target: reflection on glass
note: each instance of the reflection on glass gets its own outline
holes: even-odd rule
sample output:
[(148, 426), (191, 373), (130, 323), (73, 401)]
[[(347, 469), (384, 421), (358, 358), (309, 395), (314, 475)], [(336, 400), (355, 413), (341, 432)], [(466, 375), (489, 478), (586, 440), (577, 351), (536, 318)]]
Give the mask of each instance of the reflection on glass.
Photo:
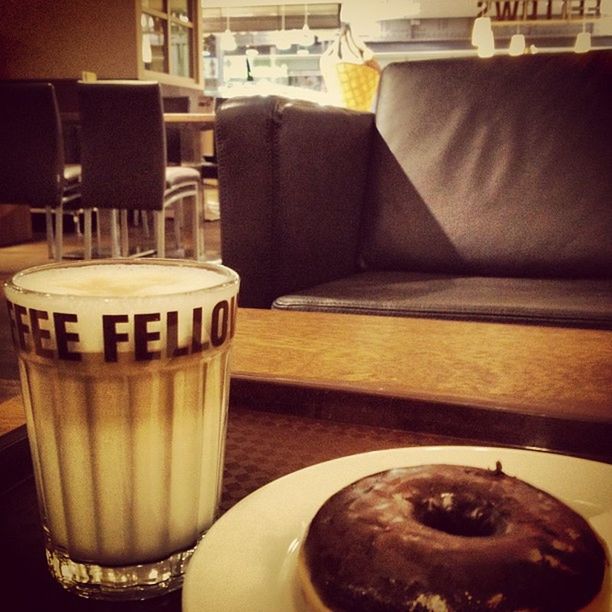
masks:
[(151, 69), (152, 59), (152, 52), (151, 37), (150, 37), (154, 30), (154, 19), (149, 15), (142, 13), (141, 16), (142, 50), (142, 59), (145, 69)]
[(141, 7), (144, 9), (153, 9), (162, 12), (165, 10), (164, 5), (164, 0), (141, 0)]
[(170, 73), (174, 75), (188, 77), (192, 76), (191, 64), (192, 48), (192, 29), (173, 23), (171, 25), (171, 68)]
[(188, 0), (169, 0), (169, 11), (171, 16), (182, 20), (183, 21), (192, 21), (191, 6), (191, 2)]
[(166, 22), (162, 19), (143, 13), (141, 17), (142, 43), (142, 59), (145, 69), (161, 72), (167, 72), (165, 45), (166, 36), (165, 34)]

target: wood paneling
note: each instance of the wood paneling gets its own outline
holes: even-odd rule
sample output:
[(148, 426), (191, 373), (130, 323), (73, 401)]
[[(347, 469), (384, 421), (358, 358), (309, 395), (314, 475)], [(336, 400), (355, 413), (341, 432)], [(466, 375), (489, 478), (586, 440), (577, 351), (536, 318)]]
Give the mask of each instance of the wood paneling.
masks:
[(23, 79), (79, 79), (83, 70), (95, 72), (99, 78), (138, 78), (138, 21), (140, 2), (136, 0), (77, 0), (49, 3), (44, 0), (3, 0), (0, 24), (0, 78)]

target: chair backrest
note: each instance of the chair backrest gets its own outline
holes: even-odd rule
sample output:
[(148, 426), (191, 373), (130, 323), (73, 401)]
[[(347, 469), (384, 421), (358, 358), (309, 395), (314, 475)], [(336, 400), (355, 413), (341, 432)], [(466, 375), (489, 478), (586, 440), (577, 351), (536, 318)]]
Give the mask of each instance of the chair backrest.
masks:
[(36, 206), (57, 206), (61, 200), (64, 160), (61, 125), (54, 88), (51, 83), (7, 83), (0, 83), (0, 202)]
[[(167, 161), (172, 164), (180, 164), (182, 160), (181, 155), (181, 131), (179, 126), (166, 126), (167, 156)], [(179, 113), (185, 113), (190, 111), (190, 98), (187, 96), (171, 96), (162, 98), (164, 112)]]
[(367, 238), (363, 258), (371, 268), (502, 276), (610, 276), (612, 262), (612, 52), (594, 51), (584, 54), (569, 53), (410, 62), (391, 64), (382, 73), (376, 115), (377, 134), (369, 179), (369, 198), (363, 225)]
[(82, 200), (85, 206), (89, 207), (146, 210), (162, 210), (165, 185), (166, 149), (161, 93), (159, 83), (142, 81), (97, 81), (90, 83), (79, 82), (77, 86), (81, 121)]

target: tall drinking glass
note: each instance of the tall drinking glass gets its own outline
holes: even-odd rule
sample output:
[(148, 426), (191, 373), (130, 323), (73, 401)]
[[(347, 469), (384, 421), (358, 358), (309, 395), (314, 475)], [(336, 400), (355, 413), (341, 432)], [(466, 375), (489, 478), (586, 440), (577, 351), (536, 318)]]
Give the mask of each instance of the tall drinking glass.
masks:
[(184, 568), (198, 540), (215, 519), (220, 499), (227, 417), (230, 347), (234, 333), (239, 278), (227, 267), (175, 260), (142, 260), (107, 260), (43, 265), (20, 272), (4, 285), (13, 340), (17, 350), (27, 425), (49, 569), (62, 586), (83, 596), (104, 599), (143, 599), (181, 587)]

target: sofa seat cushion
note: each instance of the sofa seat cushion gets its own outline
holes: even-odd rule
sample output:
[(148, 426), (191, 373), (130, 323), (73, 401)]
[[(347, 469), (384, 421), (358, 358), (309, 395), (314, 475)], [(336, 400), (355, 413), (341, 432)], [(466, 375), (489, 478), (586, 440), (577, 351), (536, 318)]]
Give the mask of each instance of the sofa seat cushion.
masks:
[(542, 324), (591, 328), (612, 329), (612, 281), (599, 279), (540, 279), (461, 276), (389, 271), (366, 271), (277, 298), (272, 307), (277, 309), (357, 313), (365, 314)]

